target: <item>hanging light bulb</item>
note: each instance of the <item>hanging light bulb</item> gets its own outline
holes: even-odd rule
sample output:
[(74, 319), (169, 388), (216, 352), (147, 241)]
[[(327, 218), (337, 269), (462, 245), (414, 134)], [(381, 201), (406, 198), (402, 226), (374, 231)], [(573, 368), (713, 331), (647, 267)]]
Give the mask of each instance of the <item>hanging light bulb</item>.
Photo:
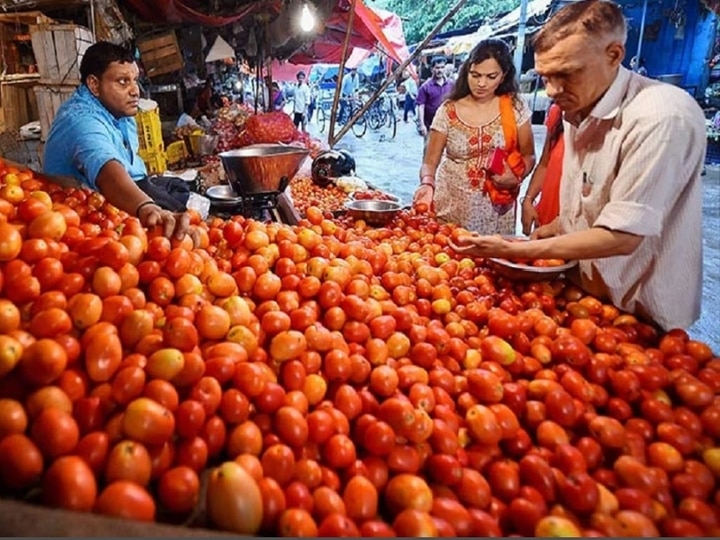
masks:
[(300, 22), (300, 26), (303, 32), (309, 32), (313, 30), (315, 26), (315, 16), (309, 7), (307, 3), (303, 3), (301, 13)]

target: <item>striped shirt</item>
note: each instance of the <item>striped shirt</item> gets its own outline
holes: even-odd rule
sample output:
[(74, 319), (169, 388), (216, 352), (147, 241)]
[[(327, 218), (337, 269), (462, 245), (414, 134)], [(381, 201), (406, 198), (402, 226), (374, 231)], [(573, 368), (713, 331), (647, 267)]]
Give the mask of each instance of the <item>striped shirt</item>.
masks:
[(699, 317), (702, 289), (702, 174), (706, 145), (705, 120), (701, 109), (683, 89), (642, 77), (621, 67), (613, 83), (586, 119), (578, 123), (566, 114), (564, 120), (565, 150), (560, 195), (560, 224), (562, 232), (573, 232), (597, 226), (644, 237), (639, 247), (630, 255), (580, 261), (581, 285), (592, 294), (607, 298), (621, 309), (652, 319), (666, 330), (677, 327), (686, 328)]

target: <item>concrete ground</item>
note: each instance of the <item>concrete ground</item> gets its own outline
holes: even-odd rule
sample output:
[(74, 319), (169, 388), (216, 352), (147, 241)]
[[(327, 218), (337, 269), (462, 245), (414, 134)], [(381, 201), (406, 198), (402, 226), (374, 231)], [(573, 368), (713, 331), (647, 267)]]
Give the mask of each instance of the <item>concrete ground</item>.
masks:
[[(336, 147), (349, 150), (356, 160), (358, 176), (380, 188), (399, 196), (404, 203), (409, 204), (418, 182), (418, 175), (423, 148), (423, 140), (417, 133), (412, 119), (409, 124), (398, 122), (396, 138), (390, 140), (388, 129), (375, 132), (368, 129), (363, 138), (356, 138), (350, 131)], [(689, 330), (691, 337), (705, 342), (713, 348), (716, 354), (720, 354), (720, 272), (720, 166), (708, 166), (704, 180), (705, 187), (703, 212), (704, 220), (704, 263), (703, 304), (701, 317)], [(536, 156), (540, 155), (545, 138), (545, 127), (533, 125), (536, 147)], [(318, 138), (327, 139), (327, 132), (320, 134), (316, 125), (311, 123), (308, 130)], [(668, 286), (682, 286), (682, 276), (678, 276), (677, 282)]]

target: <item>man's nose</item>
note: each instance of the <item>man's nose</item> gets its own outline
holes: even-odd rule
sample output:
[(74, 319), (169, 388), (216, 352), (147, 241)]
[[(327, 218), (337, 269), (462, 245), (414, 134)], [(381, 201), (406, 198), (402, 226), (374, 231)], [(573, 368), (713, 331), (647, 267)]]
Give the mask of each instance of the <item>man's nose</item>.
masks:
[(557, 95), (562, 93), (563, 89), (562, 85), (554, 78), (548, 78), (545, 82), (546, 93), (548, 97), (552, 98)]

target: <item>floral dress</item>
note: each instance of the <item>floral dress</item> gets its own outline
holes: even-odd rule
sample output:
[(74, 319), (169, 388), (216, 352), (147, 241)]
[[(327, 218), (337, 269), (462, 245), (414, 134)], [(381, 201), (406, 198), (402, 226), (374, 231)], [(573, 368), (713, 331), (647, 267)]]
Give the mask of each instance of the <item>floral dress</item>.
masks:
[[(442, 221), (456, 223), (469, 230), (484, 234), (494, 234), (511, 235), (515, 233), (516, 221), (515, 205), (507, 212), (501, 213), (494, 207), (484, 190), (485, 172), (482, 166), (493, 148), (505, 148), (505, 140), (500, 113), (488, 123), (478, 126), (469, 125), (458, 116), (454, 102), (446, 101), (437, 111), (431, 128), (447, 136), (445, 150), (437, 170), (434, 205), (437, 217)], [(523, 99), (514, 108), (517, 126), (521, 125), (530, 119), (532, 113)]]

